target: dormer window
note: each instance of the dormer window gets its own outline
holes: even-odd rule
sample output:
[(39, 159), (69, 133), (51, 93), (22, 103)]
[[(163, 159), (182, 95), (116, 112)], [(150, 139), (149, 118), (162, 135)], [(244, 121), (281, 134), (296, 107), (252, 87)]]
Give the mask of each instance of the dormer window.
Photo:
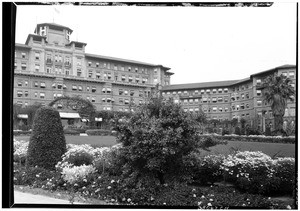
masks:
[(38, 60), (40, 59), (40, 53), (39, 52), (35, 52), (35, 59)]

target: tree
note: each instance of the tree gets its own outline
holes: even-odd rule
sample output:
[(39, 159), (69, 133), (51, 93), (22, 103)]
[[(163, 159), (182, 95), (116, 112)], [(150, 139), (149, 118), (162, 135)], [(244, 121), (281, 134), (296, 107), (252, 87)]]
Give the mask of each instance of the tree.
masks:
[(41, 106), (42, 108), (42, 104), (37, 102), (36, 102), (32, 105), (30, 105), (24, 108), (22, 108), (21, 113), (29, 115), (28, 116), (27, 123), (29, 127), (33, 127), (32, 126), (36, 112)]
[(61, 121), (59, 113), (56, 109), (46, 106), (48, 107), (42, 107), (37, 110), (34, 120), (32, 134), (30, 138), (28, 148), (26, 165), (31, 166), (36, 166), (51, 170), (54, 170), (57, 162), (61, 160), (61, 156), (66, 152), (66, 142)]
[(146, 104), (140, 107), (130, 118), (125, 121), (118, 122), (116, 129), (118, 132), (117, 141), (122, 143), (121, 153), (128, 169), (123, 172), (134, 172), (130, 175), (139, 175), (139, 177), (148, 176), (155, 178), (162, 184), (169, 180), (183, 179), (190, 176), (188, 167), (185, 161), (188, 156), (197, 149), (198, 136), (197, 127), (198, 122), (194, 119), (190, 113), (184, 112), (180, 105), (174, 103), (173, 100), (165, 100), (161, 97), (154, 97)]
[(18, 116), (21, 112), (22, 108), (22, 106), (17, 104), (13, 104), (13, 123), (14, 127), (17, 127), (18, 121)]
[(62, 104), (64, 106), (62, 107), (68, 108), (68, 109), (77, 111), (81, 117), (83, 117), (89, 119), (90, 124), (93, 125), (95, 121), (95, 114), (96, 110), (94, 105), (88, 100), (82, 98), (78, 96), (74, 97), (64, 96), (63, 97), (59, 97), (49, 103), (49, 107), (50, 105), (51, 107), (58, 103)]
[(275, 75), (268, 76), (264, 81), (262, 87), (263, 91), (263, 95), (264, 101), (270, 104), (273, 113), (274, 119), (274, 125), (275, 131), (274, 129), (275, 134), (280, 134), (284, 133), (283, 126), (283, 118), (285, 113), (285, 109), (287, 106), (287, 101), (289, 100), (294, 101), (293, 96), (295, 95), (295, 91), (293, 87), (291, 85), (292, 80), (291, 79), (286, 77), (286, 76), (274, 74)]

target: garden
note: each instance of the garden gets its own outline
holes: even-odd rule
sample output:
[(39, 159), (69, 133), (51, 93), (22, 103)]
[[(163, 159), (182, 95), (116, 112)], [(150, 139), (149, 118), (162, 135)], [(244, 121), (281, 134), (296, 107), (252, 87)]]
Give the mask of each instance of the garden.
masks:
[[(160, 98), (154, 98), (129, 117), (119, 118), (114, 119), (113, 124), (116, 135), (116, 144), (105, 146), (101, 145), (73, 143), (67, 142), (60, 119), (58, 111), (51, 107), (46, 106), (38, 109), (35, 115), (30, 140), (23, 140), (19, 137), (14, 138), (14, 183), (16, 190), (20, 187), (29, 187), (55, 193), (65, 192), (72, 203), (76, 197), (101, 200), (108, 205), (121, 205), (131, 207), (168, 207), (215, 208), (255, 208), (278, 209), (293, 209), (297, 208), (294, 200), (296, 195), (296, 172), (295, 159), (291, 157), (270, 156), (260, 151), (235, 150), (228, 154), (212, 153), (212, 148), (218, 146), (226, 146), (227, 140), (213, 136), (207, 136), (199, 134), (199, 123), (194, 115), (184, 112), (182, 108), (171, 101)], [(290, 200), (282, 200), (281, 196), (286, 196)]]

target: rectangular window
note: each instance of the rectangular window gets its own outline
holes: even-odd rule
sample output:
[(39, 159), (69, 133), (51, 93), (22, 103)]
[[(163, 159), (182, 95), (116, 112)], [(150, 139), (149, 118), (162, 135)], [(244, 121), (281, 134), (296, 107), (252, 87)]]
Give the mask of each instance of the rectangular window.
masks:
[(124, 93), (126, 95), (128, 95), (128, 90), (125, 90)]
[(143, 91), (139, 91), (139, 97), (143, 97)]
[(295, 76), (295, 72), (289, 72), (289, 76), (290, 78), (294, 78)]
[(129, 104), (129, 100), (127, 99), (126, 98), (124, 102), (126, 103), (124, 104)]
[(96, 87), (92, 87), (92, 92), (96, 92)]
[(97, 71), (96, 74), (96, 78), (99, 79), (101, 78), (100, 71)]
[(91, 67), (92, 65), (92, 63), (90, 62), (88, 62), (88, 66)]
[(213, 112), (215, 112), (217, 111), (217, 107), (213, 107), (212, 111), (213, 109)]
[(90, 91), (90, 87), (88, 86), (87, 85), (86, 91), (89, 92)]
[(76, 85), (72, 85), (72, 90), (77, 90), (77, 86)]
[(21, 53), (23, 59), (27, 58), (26, 57), (26, 53)]
[(82, 71), (81, 73), (81, 69), (77, 69), (77, 76), (80, 77), (81, 77)]
[(218, 89), (218, 93), (222, 93), (222, 89)]
[(210, 93), (210, 89), (208, 89), (207, 88), (206, 93)]
[(219, 107), (219, 112), (223, 112), (223, 108), (221, 107)]
[(261, 90), (257, 90), (256, 92), (257, 96), (261, 96)]
[(261, 85), (261, 79), (256, 79), (256, 81), (257, 85)]
[(65, 75), (69, 75), (70, 74), (70, 70), (68, 69), (65, 70)]
[(40, 85), (41, 88), (45, 88), (46, 87), (45, 82), (41, 82)]
[(130, 96), (134, 96), (134, 90), (130, 90)]
[(204, 94), (205, 90), (201, 90), (201, 94)]
[(111, 88), (106, 88), (106, 93), (110, 94), (111, 92)]
[(124, 83), (125, 79), (125, 75), (122, 75), (121, 79)]
[(222, 97), (218, 97), (218, 102), (223, 102), (223, 98)]
[(119, 98), (119, 104), (123, 104), (124, 102), (122, 98)]
[(288, 73), (287, 75), (287, 72), (282, 72), (282, 75), (286, 77), (287, 77)]
[(83, 90), (81, 85), (79, 85), (78, 88), (79, 91), (82, 91)]
[(17, 69), (17, 62), (15, 62), (14, 65), (14, 69)]
[(198, 89), (197, 91), (196, 89), (194, 92), (195, 95), (198, 95), (199, 93)]
[(261, 106), (262, 105), (262, 101), (261, 100), (257, 100), (257, 106)]
[(236, 105), (236, 110), (238, 111), (240, 106), (238, 105)]
[(123, 90), (121, 89), (119, 89), (119, 95), (122, 95), (123, 94)]
[(93, 70), (89, 70), (88, 77), (91, 78), (93, 77)]
[(202, 99), (202, 102), (205, 103), (207, 102), (207, 98), (206, 97)]
[(213, 88), (212, 93), (216, 93), (217, 91), (218, 90), (214, 89)]
[(130, 72), (131, 71), (131, 67), (128, 67), (128, 71)]
[(39, 64), (35, 64), (35, 71), (38, 72), (39, 72), (40, 68), (40, 65)]
[(23, 96), (23, 92), (21, 91), (17, 91), (17, 95), (18, 97), (22, 97)]
[(217, 98), (215, 97), (213, 97), (212, 100), (213, 103), (216, 103), (217, 102)]
[(22, 81), (18, 81), (18, 86), (22, 86)]
[(81, 63), (81, 59), (77, 58), (77, 66), (81, 66), (82, 62)]
[(24, 91), (24, 96), (27, 97), (28, 97), (29, 93), (28, 91)]
[(241, 98), (244, 99), (245, 97), (245, 95), (243, 94), (241, 94)]
[(45, 97), (45, 93), (41, 92), (40, 94), (40, 98), (44, 99)]
[(38, 60), (40, 59), (40, 53), (39, 52), (35, 52), (35, 59)]
[(96, 67), (99, 67), (99, 63), (96, 63)]
[(132, 82), (133, 79), (132, 76), (129, 76), (128, 79), (129, 82)]
[(91, 99), (91, 102), (95, 102), (95, 98), (93, 96)]
[(193, 103), (193, 99), (189, 99), (189, 103)]

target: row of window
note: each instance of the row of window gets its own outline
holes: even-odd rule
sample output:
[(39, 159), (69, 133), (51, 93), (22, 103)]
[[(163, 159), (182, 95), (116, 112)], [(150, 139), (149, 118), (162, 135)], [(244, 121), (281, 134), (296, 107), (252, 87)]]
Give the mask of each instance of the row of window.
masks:
[[(88, 67), (92, 67), (108, 69), (117, 70), (132, 72), (144, 74), (148, 74), (149, 73), (147, 68), (143, 68), (127, 66), (120, 65), (104, 62), (93, 62), (89, 61), (87, 64)], [(77, 59), (77, 66), (81, 66), (81, 63), (82, 65), (81, 59)]]
[[(200, 91), (201, 94), (208, 93), (210, 93), (211, 91), (210, 89), (205, 89), (207, 90), (201, 89), (203, 90), (198, 91), (200, 90), (188, 91), (173, 91), (172, 94), (174, 95), (178, 94), (179, 95), (183, 94), (184, 95), (198, 95)], [(225, 89), (212, 89), (212, 94), (213, 93), (228, 93), (228, 88), (223, 88)], [(170, 92), (162, 92), (162, 95), (166, 95), (165, 94), (169, 95), (172, 93)]]

